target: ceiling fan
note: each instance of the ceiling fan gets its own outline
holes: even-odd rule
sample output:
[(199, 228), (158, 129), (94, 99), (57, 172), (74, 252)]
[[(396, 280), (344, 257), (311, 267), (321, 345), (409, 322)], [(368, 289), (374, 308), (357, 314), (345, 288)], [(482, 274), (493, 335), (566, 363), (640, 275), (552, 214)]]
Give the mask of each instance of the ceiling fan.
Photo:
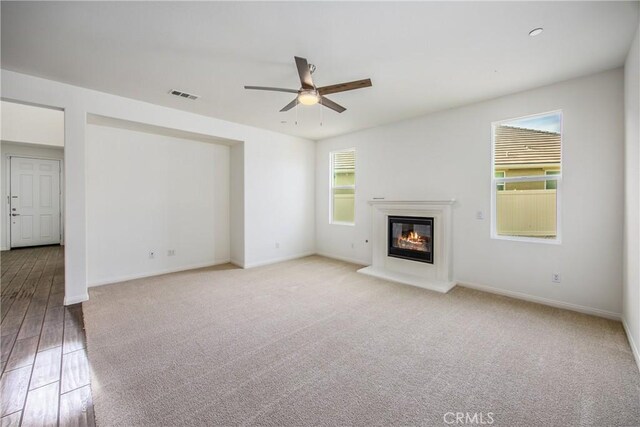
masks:
[(306, 58), (294, 57), (300, 79), (301, 86), (300, 90), (282, 88), (255, 86), (244, 86), (245, 89), (284, 92), (293, 93), (297, 94), (296, 98), (280, 110), (282, 112), (288, 111), (299, 103), (306, 105), (314, 105), (318, 103), (339, 113), (341, 113), (347, 109), (327, 98), (326, 99), (325, 95), (357, 89), (368, 87), (372, 86), (371, 79), (366, 79), (316, 88), (311, 76), (316, 68), (313, 64), (308, 64)]

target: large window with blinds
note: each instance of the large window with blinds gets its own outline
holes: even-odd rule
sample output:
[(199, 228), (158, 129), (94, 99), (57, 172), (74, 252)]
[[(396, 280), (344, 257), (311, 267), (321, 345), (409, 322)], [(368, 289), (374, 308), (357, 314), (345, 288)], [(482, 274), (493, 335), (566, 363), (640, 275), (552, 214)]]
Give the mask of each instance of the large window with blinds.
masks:
[(556, 111), (547, 113), (493, 123), (492, 160), (492, 237), (514, 240), (539, 241), (560, 243), (560, 197), (562, 177), (562, 112)]
[(353, 225), (355, 221), (355, 149), (349, 149), (347, 150), (335, 151), (330, 153), (330, 177), (331, 183), (330, 210), (331, 214), (330, 219), (330, 223), (337, 224)]

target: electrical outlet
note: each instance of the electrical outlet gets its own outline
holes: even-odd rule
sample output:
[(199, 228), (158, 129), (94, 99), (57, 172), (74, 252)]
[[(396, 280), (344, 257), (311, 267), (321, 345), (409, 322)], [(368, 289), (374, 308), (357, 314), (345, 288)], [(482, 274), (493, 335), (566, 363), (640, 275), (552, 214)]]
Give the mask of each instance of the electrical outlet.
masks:
[(171, 249), (167, 251), (167, 256), (175, 256), (175, 250), (173, 249)]
[(275, 248), (278, 249), (280, 248), (280, 246), (279, 242), (276, 242), (275, 244)]
[(559, 273), (553, 273), (552, 276), (552, 282), (555, 283), (560, 283), (561, 281), (561, 277)]
[(150, 251), (149, 254), (149, 259), (154, 259), (155, 257), (155, 253), (154, 251)]
[(476, 219), (478, 220), (482, 220), (484, 219), (484, 215), (483, 211), (480, 210), (476, 212)]

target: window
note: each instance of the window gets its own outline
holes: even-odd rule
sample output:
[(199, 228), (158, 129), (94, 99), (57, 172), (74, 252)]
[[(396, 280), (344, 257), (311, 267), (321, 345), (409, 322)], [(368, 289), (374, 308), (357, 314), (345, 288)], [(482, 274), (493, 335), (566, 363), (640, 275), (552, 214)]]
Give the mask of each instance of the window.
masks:
[[(548, 190), (556, 190), (557, 188), (557, 181), (551, 180), (546, 180), (545, 183), (545, 189)], [(544, 175), (559, 175), (561, 171), (555, 170), (546, 170)]]
[(559, 242), (559, 205), (562, 175), (561, 161), (562, 143), (562, 113), (558, 111), (543, 114), (493, 123), (492, 160), (492, 237), (532, 241)]
[(351, 149), (349, 150), (338, 151), (330, 153), (331, 181), (331, 215), (330, 222), (336, 224), (348, 224), (353, 225), (355, 216), (355, 150)]
[[(505, 176), (505, 171), (495, 171), (494, 174), (495, 178), (504, 178)], [(502, 191), (505, 190), (505, 183), (503, 182), (498, 182), (496, 185), (496, 187), (498, 191)]]

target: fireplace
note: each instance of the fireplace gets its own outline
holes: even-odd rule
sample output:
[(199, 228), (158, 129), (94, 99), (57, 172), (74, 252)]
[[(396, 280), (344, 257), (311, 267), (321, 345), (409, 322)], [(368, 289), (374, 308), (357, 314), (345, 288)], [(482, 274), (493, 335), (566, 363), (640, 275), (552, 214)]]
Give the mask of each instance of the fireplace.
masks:
[(433, 264), (433, 240), (434, 218), (430, 217), (388, 216), (388, 256)]
[(455, 200), (376, 200), (367, 201), (372, 208), (372, 261), (371, 265), (357, 271), (360, 273), (383, 279), (445, 293), (451, 290), (457, 283), (453, 280), (452, 251), (452, 210)]

